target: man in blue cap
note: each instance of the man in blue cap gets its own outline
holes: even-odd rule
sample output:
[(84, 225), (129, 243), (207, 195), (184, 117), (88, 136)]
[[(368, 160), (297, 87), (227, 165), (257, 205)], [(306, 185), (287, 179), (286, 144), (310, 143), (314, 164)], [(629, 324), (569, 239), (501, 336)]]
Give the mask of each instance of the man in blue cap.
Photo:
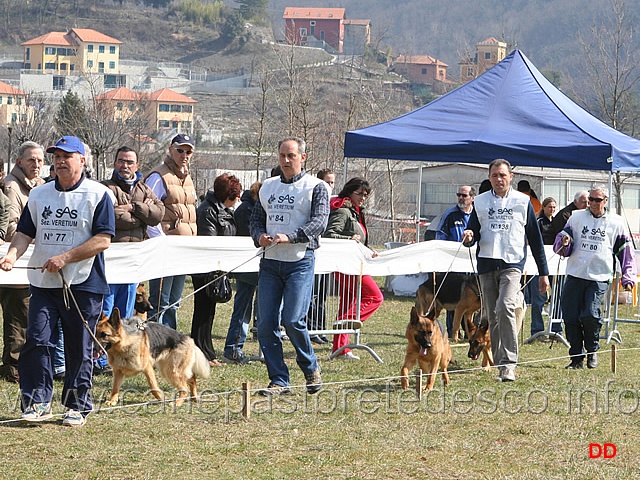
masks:
[[(67, 426), (82, 426), (92, 409), (91, 391), (93, 344), (91, 334), (85, 329), (84, 320), (93, 332), (101, 314), (103, 297), (110, 292), (106, 279), (103, 253), (108, 247), (115, 232), (114, 197), (108, 188), (97, 182), (87, 180), (84, 173), (85, 157), (85, 146), (77, 137), (65, 136), (45, 151), (53, 154), (56, 180), (32, 189), (7, 253), (0, 261), (0, 269), (9, 271), (33, 241), (34, 246), (29, 262), (28, 276), (31, 294), (26, 341), (20, 355), (18, 366), (19, 371), (23, 413), (21, 419), (26, 422), (38, 422), (52, 417), (51, 402), (53, 391), (52, 360), (55, 347), (51, 340), (60, 321), (65, 339), (66, 372), (61, 402), (68, 408), (62, 423)], [(62, 292), (67, 284), (71, 292)]]

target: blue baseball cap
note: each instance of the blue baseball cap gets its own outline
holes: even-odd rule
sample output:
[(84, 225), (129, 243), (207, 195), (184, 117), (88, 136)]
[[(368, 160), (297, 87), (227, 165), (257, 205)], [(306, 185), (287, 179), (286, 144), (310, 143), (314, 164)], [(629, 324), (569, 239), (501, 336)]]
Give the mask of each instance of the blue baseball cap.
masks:
[(195, 148), (195, 144), (194, 139), (190, 136), (186, 134), (178, 134), (172, 139), (171, 144), (172, 145), (188, 145), (192, 147), (193, 148)]
[(58, 140), (55, 145), (48, 148), (46, 150), (47, 153), (54, 153), (55, 149), (60, 149), (67, 152), (77, 152), (84, 156), (85, 154), (85, 147), (83, 142), (79, 138), (72, 136), (64, 136)]

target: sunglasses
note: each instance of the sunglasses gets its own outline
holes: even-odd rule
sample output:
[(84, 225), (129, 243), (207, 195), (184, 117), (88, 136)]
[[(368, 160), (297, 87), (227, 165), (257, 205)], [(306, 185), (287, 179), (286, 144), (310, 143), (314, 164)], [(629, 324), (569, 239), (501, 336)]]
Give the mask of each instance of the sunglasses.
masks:
[(180, 154), (186, 154), (188, 155), (193, 154), (193, 150), (187, 150), (179, 148), (175, 148), (176, 151)]
[(456, 193), (456, 196), (459, 197), (466, 198), (470, 196), (469, 194), (460, 193)]
[(607, 197), (602, 198), (590, 197), (588, 197), (589, 202), (593, 202), (600, 203), (607, 199), (605, 198)]

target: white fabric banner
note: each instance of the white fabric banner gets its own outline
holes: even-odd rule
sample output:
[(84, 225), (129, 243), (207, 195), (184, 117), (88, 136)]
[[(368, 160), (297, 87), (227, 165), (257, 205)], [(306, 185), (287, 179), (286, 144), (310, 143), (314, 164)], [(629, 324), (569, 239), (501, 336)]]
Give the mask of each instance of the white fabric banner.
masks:
[[(136, 243), (113, 243), (105, 253), (107, 279), (109, 283), (135, 283), (161, 277), (182, 274), (202, 273), (216, 270), (240, 272), (258, 271), (260, 252), (249, 237), (163, 236)], [(469, 249), (456, 242), (440, 241), (422, 242), (380, 252), (374, 259), (371, 251), (362, 245), (351, 240), (323, 239), (320, 247), (316, 252), (316, 273), (338, 272), (356, 275), (361, 273), (376, 276), (416, 274), (422, 272), (476, 272), (475, 247)], [(33, 246), (30, 247), (11, 272), (0, 271), (0, 284), (27, 284), (26, 268)], [(560, 257), (547, 245), (547, 258), (551, 275), (564, 274), (564, 262), (559, 262)], [(526, 274), (534, 276), (537, 272), (534, 260), (529, 252), (525, 270)], [(6, 243), (0, 249), (0, 255), (4, 255), (9, 247)]]

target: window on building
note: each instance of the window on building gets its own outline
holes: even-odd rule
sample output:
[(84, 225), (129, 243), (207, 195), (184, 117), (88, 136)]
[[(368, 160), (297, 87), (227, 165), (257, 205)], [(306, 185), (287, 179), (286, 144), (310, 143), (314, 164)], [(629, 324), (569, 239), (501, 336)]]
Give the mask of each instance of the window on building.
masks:
[(65, 77), (63, 76), (54, 76), (53, 79), (53, 89), (56, 90), (64, 90), (65, 88)]
[(25, 60), (30, 60), (30, 49), (28, 46), (25, 50)]
[(54, 70), (56, 69), (56, 64), (53, 62), (49, 62), (45, 63), (45, 69), (49, 69)]
[(121, 111), (123, 108), (123, 104), (120, 102), (119, 101), (116, 105), (116, 110)]
[(13, 103), (13, 97), (9, 96), (8, 98), (7, 96), (7, 105), (12, 105)]
[(158, 127), (161, 128), (169, 128), (170, 124), (169, 120), (159, 120), (158, 123)]
[(422, 68), (421, 70), (421, 74), (425, 75), (426, 73), (427, 75), (427, 68)]
[(625, 208), (636, 209), (640, 208), (640, 187), (636, 185), (628, 185), (624, 187), (622, 198), (622, 206)]
[(54, 47), (45, 47), (45, 54), (51, 55), (55, 55), (56, 53), (56, 48)]
[(109, 53), (112, 54), (116, 54), (116, 47), (114, 46), (110, 46), (109, 49)]
[(0, 96), (0, 106), (2, 103), (2, 96)]
[(25, 62), (24, 67), (26, 70), (30, 70), (31, 69), (31, 65), (30, 63), (26, 63)]
[(105, 53), (105, 47), (104, 45), (100, 45), (98, 51), (98, 53), (102, 54)]
[(70, 71), (74, 71), (75, 69), (75, 64), (70, 64), (69, 69)]
[(65, 48), (57, 48), (57, 55), (62, 56), (66, 56), (67, 54), (67, 49)]
[(302, 37), (306, 37), (307, 35), (307, 29), (305, 28), (300, 28), (299, 33), (300, 31), (300, 36)]
[(136, 109), (136, 105), (132, 103), (132, 104), (129, 105), (129, 110), (130, 112), (134, 112)]
[(114, 70), (115, 68), (115, 63), (114, 61), (110, 61), (109, 64), (109, 69)]
[(59, 66), (61, 71), (66, 71), (68, 67), (68, 64), (64, 63), (61, 63)]
[(310, 26), (314, 26), (316, 25), (316, 21), (310, 21)]
[(93, 68), (94, 62), (93, 64), (93, 60), (87, 60), (87, 68), (89, 69)]
[(94, 45), (90, 44), (87, 47), (87, 52), (89, 53), (93, 53), (94, 49)]
[(194, 108), (190, 105), (185, 105), (183, 106), (182, 107), (182, 112), (192, 113), (193, 109)]
[(181, 112), (181, 105), (171, 105), (170, 107), (170, 111), (173, 112)]
[(491, 60), (491, 53), (489, 52), (485, 52), (484, 55), (484, 59), (487, 60)]
[(22, 105), (22, 97), (16, 97), (17, 101), (17, 105)]
[(12, 115), (11, 122), (15, 124), (16, 122), (17, 124), (17, 121), (18, 117), (17, 112), (13, 112)]
[(98, 65), (98, 72), (100, 73), (104, 73), (104, 62), (99, 62)]
[(169, 105), (167, 104), (159, 104), (159, 111), (162, 112), (169, 112)]

